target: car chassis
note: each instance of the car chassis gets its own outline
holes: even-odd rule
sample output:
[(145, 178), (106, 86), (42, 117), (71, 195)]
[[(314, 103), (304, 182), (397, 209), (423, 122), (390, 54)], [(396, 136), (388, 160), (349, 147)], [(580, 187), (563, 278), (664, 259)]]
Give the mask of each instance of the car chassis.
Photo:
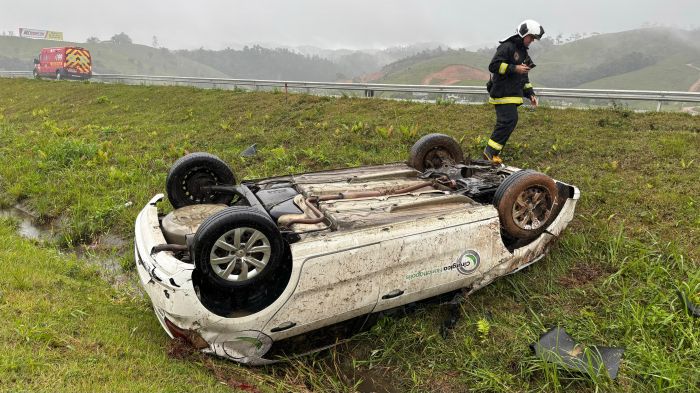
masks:
[(204, 152), (182, 157), (171, 169), (166, 184), (168, 199), (175, 209), (164, 217), (156, 207), (165, 195), (155, 195), (140, 212), (135, 222), (135, 257), (140, 283), (152, 301), (156, 316), (169, 337), (180, 337), (202, 351), (251, 365), (273, 363), (264, 356), (276, 345), (309, 332), (460, 289), (469, 294), (502, 277), (540, 260), (572, 219), (579, 192), (577, 188), (533, 171), (496, 165), (480, 160), (464, 161), (456, 140), (441, 134), (430, 134), (415, 143), (408, 162), (332, 170), (247, 181), (236, 184), (233, 174), (224, 162)]

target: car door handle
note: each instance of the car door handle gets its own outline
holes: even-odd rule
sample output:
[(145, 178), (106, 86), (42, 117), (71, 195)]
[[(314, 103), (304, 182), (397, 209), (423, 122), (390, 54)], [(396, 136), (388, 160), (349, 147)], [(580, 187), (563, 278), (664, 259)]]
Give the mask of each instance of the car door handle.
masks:
[(396, 289), (382, 296), (382, 299), (389, 299), (397, 297), (403, 294), (404, 292), (404, 290)]
[(286, 322), (284, 323), (271, 329), (270, 331), (273, 332), (277, 332), (286, 330), (296, 326), (296, 323), (294, 322)]

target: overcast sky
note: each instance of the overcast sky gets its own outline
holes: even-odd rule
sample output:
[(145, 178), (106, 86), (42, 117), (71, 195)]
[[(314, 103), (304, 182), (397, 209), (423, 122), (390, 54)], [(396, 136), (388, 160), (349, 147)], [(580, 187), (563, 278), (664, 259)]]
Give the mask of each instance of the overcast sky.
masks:
[(700, 0), (589, 0), (577, 1), (533, 0), (512, 1), (402, 0), (173, 0), (166, 1), (136, 0), (101, 1), (73, 0), (67, 1), (45, 0), (18, 1), (0, 0), (3, 5), (0, 15), (0, 31), (17, 31), (21, 27), (63, 32), (67, 41), (82, 42), (92, 35), (104, 40), (123, 31), (137, 43), (151, 45), (155, 35), (160, 45), (173, 49), (196, 48), (220, 49), (254, 43), (273, 44), (292, 46), (311, 45), (326, 48), (377, 48), (423, 42), (438, 42), (457, 47), (490, 46), (514, 32), (515, 27), (521, 20), (530, 18), (539, 21), (549, 35), (594, 32), (615, 32), (651, 25), (672, 26), (685, 29), (700, 28)]

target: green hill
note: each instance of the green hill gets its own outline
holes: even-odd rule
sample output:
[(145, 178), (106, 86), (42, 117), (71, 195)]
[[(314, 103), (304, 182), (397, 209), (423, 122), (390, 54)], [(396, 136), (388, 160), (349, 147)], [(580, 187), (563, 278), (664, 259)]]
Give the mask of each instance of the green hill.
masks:
[(700, 71), (686, 66), (689, 63), (700, 64), (700, 46), (693, 42), (695, 33), (678, 30), (654, 28), (599, 35), (562, 45), (552, 46), (545, 50), (534, 59), (539, 66), (533, 73), (531, 79), (543, 85), (554, 87), (598, 87), (630, 89), (688, 90), (693, 83), (700, 78)]
[(579, 85), (580, 88), (609, 89), (665, 90), (672, 90), (685, 91), (697, 81), (700, 79), (700, 71), (689, 66), (686, 64), (693, 64), (700, 67), (700, 57), (695, 61), (689, 62), (687, 57), (680, 55), (670, 57), (654, 65), (638, 70), (626, 73), (603, 78)]
[[(462, 50), (438, 50), (436, 51), (429, 51), (388, 65), (383, 68), (384, 76), (376, 82), (382, 83), (397, 84), (421, 84), (433, 74), (437, 73), (449, 66), (456, 65), (463, 65), (485, 72), (484, 64), (488, 64), (489, 58), (485, 55), (473, 52)], [(471, 78), (469, 79), (461, 79), (457, 84), (484, 84), (482, 79)]]
[(258, 46), (254, 46), (236, 50), (230, 49), (215, 51), (201, 49), (192, 51), (177, 51), (176, 53), (184, 58), (194, 60), (201, 63), (210, 65), (218, 71), (236, 78), (251, 79), (297, 80), (332, 81), (345, 78), (338, 66), (328, 60), (315, 56), (307, 56), (298, 54), (286, 49), (269, 49)]
[[(673, 29), (649, 28), (594, 36), (560, 45), (554, 45), (548, 40), (534, 44), (531, 52), (537, 68), (532, 71), (530, 79), (537, 86), (576, 88), (612, 88), (623, 89), (688, 90), (700, 77), (700, 70), (685, 65), (690, 64), (700, 67), (700, 32)], [(384, 66), (381, 83), (420, 83), (436, 73), (452, 65), (463, 65), (486, 71), (494, 50), (489, 51), (469, 52), (464, 50), (430, 51)], [(475, 84), (475, 80), (465, 79), (451, 84)]]

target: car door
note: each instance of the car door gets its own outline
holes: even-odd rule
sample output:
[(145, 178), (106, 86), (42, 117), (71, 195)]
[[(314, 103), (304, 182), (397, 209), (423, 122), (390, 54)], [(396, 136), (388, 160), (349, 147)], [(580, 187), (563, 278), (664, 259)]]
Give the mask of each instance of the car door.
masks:
[(380, 287), (380, 273), (384, 266), (377, 261), (389, 256), (385, 254), (380, 240), (369, 243), (348, 247), (333, 251), (333, 245), (325, 245), (325, 250), (306, 257), (301, 261), (301, 272), (294, 292), (280, 309), (266, 325), (264, 332), (277, 340), (326, 326), (372, 312), (378, 300)]
[(496, 210), (488, 207), (479, 213), (471, 216), (443, 218), (437, 222), (428, 220), (417, 224), (413, 233), (384, 242), (384, 249), (398, 249), (398, 262), (382, 274), (380, 297), (375, 311), (384, 310), (465, 287), (478, 278), (494, 264), (494, 246), (500, 242), (499, 223)]

